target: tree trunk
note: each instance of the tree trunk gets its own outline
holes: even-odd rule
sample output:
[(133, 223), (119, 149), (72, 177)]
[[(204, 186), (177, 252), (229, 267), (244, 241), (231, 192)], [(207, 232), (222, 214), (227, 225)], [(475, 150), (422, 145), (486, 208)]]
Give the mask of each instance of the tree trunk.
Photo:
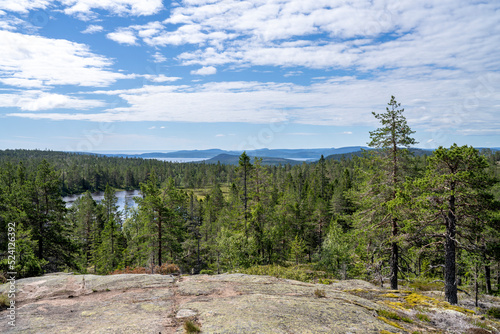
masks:
[(391, 266), (391, 278), (390, 276), (391, 289), (396, 290), (398, 289), (398, 250), (399, 252), (398, 246), (396, 242), (392, 242)]
[[(455, 240), (456, 228), (455, 205), (455, 198), (453, 194), (449, 199), (449, 211), (446, 217), (446, 229), (445, 252), (445, 298), (449, 303), (453, 305), (458, 303), (456, 276), (456, 262), (455, 258), (456, 254), (456, 247)], [(451, 190), (453, 191), (455, 187), (452, 183)]]
[[(390, 279), (391, 289), (396, 290), (398, 289), (398, 273), (399, 267), (398, 269), (399, 259), (399, 251), (397, 242), (393, 241), (392, 243), (391, 256), (391, 274)], [(395, 238), (398, 234), (398, 229), (397, 220), (393, 218), (392, 223), (392, 236)]]
[(162, 226), (161, 215), (159, 215), (158, 220), (158, 265), (161, 266), (162, 264), (162, 253), (161, 249), (162, 243)]
[(486, 292), (487, 294), (491, 294), (492, 293), (491, 280), (491, 270), (489, 265), (485, 265), (485, 274), (486, 288)]

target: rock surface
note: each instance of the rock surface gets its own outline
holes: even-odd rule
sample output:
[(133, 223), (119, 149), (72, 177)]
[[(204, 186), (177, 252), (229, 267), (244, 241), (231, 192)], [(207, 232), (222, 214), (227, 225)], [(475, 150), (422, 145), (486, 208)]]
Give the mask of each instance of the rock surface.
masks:
[[(387, 293), (366, 282), (357, 280), (345, 281), (328, 285), (312, 284), (263, 276), (236, 274), (209, 276), (202, 275), (177, 278), (170, 276), (138, 274), (140, 275), (125, 274), (109, 276), (85, 275), (55, 275), (17, 280), (16, 309), (16, 327), (9, 326), (9, 311), (0, 311), (0, 333), (35, 333), (39, 334), (70, 333), (184, 333), (183, 325), (186, 320), (191, 320), (200, 327), (203, 333), (298, 333), (403, 333), (417, 331), (433, 331), (429, 324), (416, 322), (402, 325), (388, 322), (378, 315), (377, 310), (392, 310), (387, 305), (375, 299), (366, 298), (358, 293)], [(9, 285), (0, 285), (0, 293), (5, 293)]]

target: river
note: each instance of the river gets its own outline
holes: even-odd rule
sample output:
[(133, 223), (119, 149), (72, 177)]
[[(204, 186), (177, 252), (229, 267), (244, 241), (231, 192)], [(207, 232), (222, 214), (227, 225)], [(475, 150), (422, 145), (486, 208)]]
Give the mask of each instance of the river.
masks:
[[(140, 196), (140, 190), (132, 190), (130, 191), (118, 191), (114, 193), (118, 199), (117, 204), (120, 207), (117, 209), (123, 212), (126, 204), (129, 207), (136, 207), (137, 205), (133, 198)], [(65, 201), (67, 207), (71, 207), (76, 200), (84, 194), (80, 194), (78, 195), (72, 195), (63, 197), (63, 201)], [(104, 192), (97, 192), (91, 194), (93, 199), (99, 204), (104, 198)]]

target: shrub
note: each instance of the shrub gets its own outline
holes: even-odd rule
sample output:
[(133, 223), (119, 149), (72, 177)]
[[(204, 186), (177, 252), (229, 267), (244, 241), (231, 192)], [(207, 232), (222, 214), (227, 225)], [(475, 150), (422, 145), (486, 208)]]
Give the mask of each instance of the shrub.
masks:
[(326, 295), (325, 291), (320, 289), (316, 289), (314, 292), (315, 297), (318, 298), (325, 298), (326, 296)]
[(417, 279), (409, 284), (409, 287), (414, 289), (418, 291), (440, 291), (444, 289), (444, 283), (440, 281), (433, 280), (429, 279), (422, 278), (418, 279)]
[(178, 266), (174, 264), (169, 264), (165, 263), (161, 265), (163, 266), (155, 266), (154, 269), (154, 273), (165, 275), (177, 273), (181, 272)]
[(203, 275), (213, 275), (214, 273), (214, 271), (209, 269), (204, 269), (200, 271), (200, 274)]
[(500, 319), (500, 307), (492, 307), (488, 309), (486, 313), (488, 315), (491, 317), (495, 318)]
[(179, 273), (181, 271), (177, 265), (164, 263), (162, 266), (155, 265), (152, 271), (150, 267), (130, 267), (128, 266), (123, 269), (117, 269), (110, 273), (110, 275), (123, 274), (151, 274), (152, 272), (156, 274), (168, 275), (169, 274)]
[(192, 321), (191, 320), (187, 320), (186, 322), (185, 320), (183, 327), (188, 334), (201, 333), (201, 331), (199, 327)]
[(0, 294), (0, 309), (7, 308), (10, 306), (10, 301), (7, 295), (3, 294)]
[(275, 265), (265, 265), (261, 266), (255, 266), (248, 268), (239, 270), (238, 272), (251, 275), (265, 275), (272, 276), (278, 278), (295, 280), (305, 282), (312, 282), (318, 279), (326, 279), (330, 278), (328, 274), (324, 272), (320, 271), (316, 271), (312, 270), (310, 266), (304, 265), (285, 266)]

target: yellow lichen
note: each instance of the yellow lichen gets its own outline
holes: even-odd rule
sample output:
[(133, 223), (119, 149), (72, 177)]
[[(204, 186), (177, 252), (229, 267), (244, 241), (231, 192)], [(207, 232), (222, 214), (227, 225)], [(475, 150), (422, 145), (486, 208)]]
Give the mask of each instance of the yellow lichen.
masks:
[(395, 298), (399, 298), (399, 296), (393, 293), (385, 293), (387, 294), (382, 294), (381, 297)]
[(379, 302), (379, 303), (385, 306), (387, 306), (393, 309), (398, 310), (405, 311), (408, 309), (406, 308), (405, 308), (403, 303), (399, 302), (388, 301), (384, 300), (385, 301)]
[(404, 328), (395, 322), (392, 321), (382, 316), (381, 316), (376, 317), (380, 320), (381, 320), (390, 325), (399, 329), (403, 329), (404, 331)]
[(355, 293), (367, 293), (368, 291), (364, 289), (358, 288), (354, 288), (356, 289), (352, 289), (344, 290), (344, 292)]
[(421, 295), (416, 293), (413, 293), (405, 297), (406, 303), (405, 307), (412, 308), (418, 306), (433, 307), (437, 307), (455, 311), (466, 314), (475, 314), (474, 310), (470, 310), (459, 306), (449, 304), (449, 303), (444, 301), (440, 301), (434, 298)]

